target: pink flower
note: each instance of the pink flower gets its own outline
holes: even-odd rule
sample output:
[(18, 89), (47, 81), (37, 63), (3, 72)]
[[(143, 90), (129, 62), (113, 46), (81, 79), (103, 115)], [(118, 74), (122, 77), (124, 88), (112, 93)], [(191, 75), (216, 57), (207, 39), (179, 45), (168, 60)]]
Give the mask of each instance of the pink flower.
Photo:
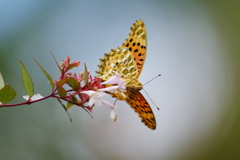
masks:
[(87, 94), (90, 97), (89, 102), (88, 101), (90, 107), (94, 105), (99, 107), (103, 104), (102, 103), (110, 109), (111, 111), (110, 117), (115, 121), (116, 121), (117, 117), (117, 115), (114, 110), (117, 107), (115, 106), (111, 103), (102, 99), (102, 98), (106, 93), (99, 91), (94, 91), (90, 90), (88, 91), (84, 91), (80, 92), (83, 94)]
[(100, 84), (118, 84), (113, 86), (112, 86), (101, 89), (98, 90), (102, 91), (106, 91), (114, 93), (123, 93), (121, 92), (126, 91), (126, 86), (124, 84), (125, 81), (120, 78), (122, 77), (118, 74), (116, 74), (116, 75), (112, 77), (108, 80)]

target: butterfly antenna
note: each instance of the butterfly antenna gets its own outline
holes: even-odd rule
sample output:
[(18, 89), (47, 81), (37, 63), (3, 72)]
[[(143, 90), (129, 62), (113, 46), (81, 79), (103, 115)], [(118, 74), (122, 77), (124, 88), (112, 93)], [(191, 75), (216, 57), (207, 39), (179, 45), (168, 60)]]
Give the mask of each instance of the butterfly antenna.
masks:
[[(159, 107), (157, 107), (157, 106), (153, 101), (146, 91), (143, 89), (144, 91), (152, 102), (159, 111)], [(160, 76), (162, 75), (160, 74), (150, 80), (146, 83), (144, 85), (148, 84), (150, 82)]]
[[(160, 109), (159, 108), (153, 101), (145, 90), (143, 88), (144, 91), (152, 102), (159, 111)], [(155, 76), (155, 78), (156, 78), (156, 77)]]
[(158, 77), (162, 75), (160, 74), (158, 75), (147, 82), (143, 85), (143, 86), (147, 84)]

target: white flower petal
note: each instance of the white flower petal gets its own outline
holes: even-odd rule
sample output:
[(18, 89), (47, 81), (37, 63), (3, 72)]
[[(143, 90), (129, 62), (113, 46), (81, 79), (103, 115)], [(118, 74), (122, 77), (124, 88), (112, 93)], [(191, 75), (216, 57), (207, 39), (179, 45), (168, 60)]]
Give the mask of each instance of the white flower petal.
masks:
[(109, 101), (102, 100), (102, 103), (108, 107), (109, 109), (113, 110), (115, 107), (112, 103), (108, 102)]
[(120, 90), (126, 90), (126, 86), (124, 84), (125, 81), (123, 80), (121, 80), (118, 85)]
[(88, 103), (90, 107), (94, 105), (93, 104), (95, 103), (95, 100), (91, 98), (90, 99)]
[(31, 99), (32, 100), (37, 100), (45, 97), (41, 96), (41, 94), (36, 94), (32, 96)]
[(112, 77), (108, 80), (100, 84), (119, 84), (119, 83), (121, 80), (121, 76), (118, 74), (116, 74), (116, 75)]
[[(43, 98), (45, 98), (39, 94), (37, 94), (33, 95), (30, 99), (31, 99), (31, 101), (37, 100)], [(29, 95), (27, 95), (25, 96), (22, 97), (26, 100), (29, 100)]]
[(90, 90), (86, 91), (81, 91), (80, 93), (86, 94), (90, 96), (95, 93), (97, 92), (95, 91)]
[(101, 107), (102, 103), (101, 99), (97, 99), (99, 100), (95, 101), (95, 105), (98, 107)]
[(98, 91), (99, 92), (93, 91), (83, 91), (80, 93), (86, 94), (90, 96), (89, 102), (89, 106), (93, 106), (95, 103), (95, 107), (96, 106), (100, 107), (102, 103), (101, 101), (102, 101), (101, 97), (105, 95), (106, 93)]
[(106, 91), (114, 93), (119, 93), (118, 88), (120, 87), (118, 86), (111, 86), (109, 87), (105, 87), (107, 88), (98, 89), (101, 91)]
[(99, 97), (104, 97), (102, 96), (106, 95), (106, 93), (100, 91), (98, 92), (97, 93), (98, 98)]
[(29, 98), (29, 96), (27, 95), (22, 97), (26, 100), (30, 99)]
[(113, 109), (110, 114), (110, 116), (114, 121), (114, 123), (117, 119), (117, 115), (115, 111)]

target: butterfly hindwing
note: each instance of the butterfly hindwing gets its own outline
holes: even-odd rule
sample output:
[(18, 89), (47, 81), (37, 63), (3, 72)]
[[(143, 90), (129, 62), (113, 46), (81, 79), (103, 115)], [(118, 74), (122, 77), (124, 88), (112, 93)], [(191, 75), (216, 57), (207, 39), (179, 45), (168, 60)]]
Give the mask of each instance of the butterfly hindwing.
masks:
[(132, 109), (138, 114), (144, 124), (149, 128), (154, 130), (155, 128), (156, 130), (156, 122), (155, 117), (150, 106), (142, 94), (137, 90), (131, 90), (131, 91), (124, 92), (125, 96), (119, 93), (112, 93), (108, 92), (111, 96), (118, 99), (118, 100), (122, 100), (127, 102)]
[(150, 106), (142, 94), (137, 90), (130, 90), (132, 91), (128, 91), (125, 93), (126, 97), (126, 101), (134, 110), (139, 116), (144, 124), (151, 129), (156, 129), (156, 122), (155, 117)]

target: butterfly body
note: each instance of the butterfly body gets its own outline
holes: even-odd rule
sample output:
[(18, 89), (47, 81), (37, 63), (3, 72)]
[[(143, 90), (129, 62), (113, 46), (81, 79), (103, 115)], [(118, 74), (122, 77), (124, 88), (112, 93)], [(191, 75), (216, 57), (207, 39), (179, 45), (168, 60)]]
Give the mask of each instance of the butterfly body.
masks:
[(122, 45), (122, 46), (112, 50), (108, 53), (104, 55), (104, 56), (100, 61), (100, 65), (98, 65), (97, 77), (105, 81), (117, 74), (121, 75), (121, 79), (123, 79), (125, 83), (126, 89), (123, 93), (114, 93), (108, 92), (111, 96), (120, 100), (126, 101), (134, 110), (140, 117), (142, 121), (145, 125), (151, 129), (156, 129), (156, 121), (153, 113), (150, 106), (146, 100), (140, 92), (143, 86), (138, 80), (139, 75), (140, 76), (146, 57), (146, 49), (147, 41), (146, 28), (142, 20), (137, 20), (132, 26), (129, 36), (126, 40)]

